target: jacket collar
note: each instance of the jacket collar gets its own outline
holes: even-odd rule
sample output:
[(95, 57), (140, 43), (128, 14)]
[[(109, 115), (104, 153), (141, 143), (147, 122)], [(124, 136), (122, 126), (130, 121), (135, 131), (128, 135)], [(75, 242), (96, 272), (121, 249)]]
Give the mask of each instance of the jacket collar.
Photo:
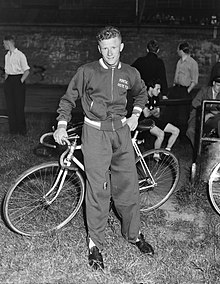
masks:
[[(100, 58), (99, 60), (99, 64), (105, 69), (106, 69), (113, 68), (109, 66), (104, 62), (103, 58)], [(121, 69), (121, 62), (119, 62), (116, 67), (119, 69)]]

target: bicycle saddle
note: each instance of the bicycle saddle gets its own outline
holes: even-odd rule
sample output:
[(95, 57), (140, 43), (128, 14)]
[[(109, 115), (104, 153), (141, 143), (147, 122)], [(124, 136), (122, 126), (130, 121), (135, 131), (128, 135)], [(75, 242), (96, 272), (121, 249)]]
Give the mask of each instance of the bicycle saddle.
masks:
[(145, 119), (141, 120), (138, 124), (137, 129), (139, 131), (144, 131), (152, 129), (155, 125), (155, 121), (151, 119)]

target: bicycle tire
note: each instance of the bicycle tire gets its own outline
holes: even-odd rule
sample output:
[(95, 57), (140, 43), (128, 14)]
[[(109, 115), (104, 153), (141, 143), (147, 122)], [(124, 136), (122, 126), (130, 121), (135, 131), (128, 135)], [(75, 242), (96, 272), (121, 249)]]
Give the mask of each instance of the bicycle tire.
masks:
[(214, 208), (219, 215), (220, 213), (220, 163), (216, 164), (210, 174), (208, 184), (208, 190), (211, 203)]
[(0, 115), (0, 133), (8, 132), (9, 131), (8, 116), (4, 115)]
[(56, 199), (49, 206), (47, 202), (52, 199), (57, 191), (58, 185), (55, 189), (46, 199), (44, 196), (51, 187), (61, 168), (57, 162), (48, 162), (33, 167), (24, 172), (14, 183), (6, 194), (3, 204), (3, 212), (6, 223), (13, 231), (26, 236), (34, 236), (48, 233), (60, 229), (70, 221), (78, 212), (82, 204), (84, 197), (85, 187), (84, 180), (79, 171), (73, 170), (67, 170), (67, 174), (64, 181), (61, 191)]
[[(173, 153), (163, 149), (153, 149), (142, 153), (143, 157), (152, 176), (155, 181), (155, 185), (152, 184), (152, 180), (148, 171), (142, 163), (141, 165), (141, 159), (139, 156), (136, 160), (136, 164), (138, 176), (139, 183), (140, 197), (140, 210), (143, 212), (147, 212), (155, 209), (159, 207), (164, 204), (174, 191), (178, 183), (180, 175), (180, 169), (178, 160)], [(159, 155), (159, 159), (157, 159), (155, 154)]]

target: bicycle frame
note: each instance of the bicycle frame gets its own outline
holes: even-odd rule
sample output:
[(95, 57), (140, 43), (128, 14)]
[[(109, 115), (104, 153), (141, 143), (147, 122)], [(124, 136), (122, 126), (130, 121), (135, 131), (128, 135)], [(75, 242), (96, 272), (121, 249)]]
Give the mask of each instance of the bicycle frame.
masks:
[[(63, 186), (68, 170), (68, 169), (71, 165), (71, 160), (74, 161), (84, 172), (84, 167), (82, 163), (73, 155), (75, 150), (81, 149), (81, 145), (78, 145), (77, 147), (77, 139), (80, 137), (77, 135), (73, 136), (75, 137), (70, 137), (74, 140), (73, 141), (71, 144), (69, 141), (68, 145), (68, 149), (62, 154), (60, 158), (61, 170), (60, 170), (56, 179), (53, 185), (46, 195), (43, 196), (47, 203), (47, 205), (50, 205), (56, 199), (60, 192)], [(58, 185), (59, 181), (60, 181), (59, 187), (57, 191), (55, 196), (49, 201), (46, 199), (56, 187)], [(65, 157), (66, 153), (68, 155)], [(61, 178), (61, 182), (60, 179), (60, 177)]]
[[(75, 134), (75, 135), (69, 137), (69, 139), (73, 140), (73, 142), (69, 142), (68, 145), (68, 149), (61, 155), (60, 159), (60, 163), (62, 167), (62, 169), (65, 168), (70, 167), (71, 163), (71, 159), (82, 171), (86, 171), (85, 170), (83, 163), (78, 160), (76, 156), (74, 156), (75, 149), (76, 150), (81, 150), (81, 145), (76, 145), (76, 141), (80, 138), (79, 136)], [(151, 188), (157, 185), (145, 161), (136, 141), (137, 141), (137, 136), (139, 132), (140, 131), (136, 130), (132, 138), (132, 144), (135, 152), (138, 158), (140, 158), (140, 162), (144, 173), (148, 178), (148, 180), (149, 184), (143, 187), (141, 187), (141, 190)], [(51, 148), (57, 148), (55, 147), (57, 146), (46, 143), (43, 141), (46, 136), (53, 135), (52, 131), (51, 133), (47, 133), (41, 136), (40, 143)], [(64, 170), (60, 170), (62, 171), (58, 177), (57, 176), (58, 181), (59, 179), (63, 173)], [(57, 182), (54, 186), (47, 194), (48, 196), (53, 189), (57, 184)], [(65, 179), (65, 171), (61, 181), (61, 184), (63, 179), (64, 181)], [(62, 184), (59, 187), (57, 194), (58, 194), (62, 187)], [(63, 158), (65, 157), (68, 152), (67, 158)], [(138, 181), (141, 183), (141, 180)], [(56, 197), (55, 195), (54, 200)]]
[[(140, 131), (136, 130), (134, 136), (132, 137), (132, 141), (133, 147), (138, 158), (139, 156), (140, 158), (140, 162), (142, 166), (142, 168), (144, 172), (145, 176), (149, 176), (150, 180), (148, 180), (150, 184), (144, 187), (141, 187), (141, 191), (142, 190), (156, 186), (157, 184), (154, 179), (144, 159), (139, 147), (138, 148), (137, 141), (137, 136), (139, 132)], [(138, 182), (142, 182), (141, 180)]]

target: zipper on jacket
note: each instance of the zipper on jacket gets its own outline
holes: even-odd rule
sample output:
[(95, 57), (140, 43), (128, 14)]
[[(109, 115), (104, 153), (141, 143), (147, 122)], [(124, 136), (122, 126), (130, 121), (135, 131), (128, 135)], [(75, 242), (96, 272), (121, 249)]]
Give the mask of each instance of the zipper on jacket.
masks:
[[(114, 99), (114, 93), (113, 95), (114, 91), (113, 83), (114, 81), (114, 68), (110, 68), (112, 69), (111, 76), (111, 91), (112, 103)], [(114, 132), (115, 130), (114, 126), (113, 117), (114, 115), (112, 113), (112, 128)]]

